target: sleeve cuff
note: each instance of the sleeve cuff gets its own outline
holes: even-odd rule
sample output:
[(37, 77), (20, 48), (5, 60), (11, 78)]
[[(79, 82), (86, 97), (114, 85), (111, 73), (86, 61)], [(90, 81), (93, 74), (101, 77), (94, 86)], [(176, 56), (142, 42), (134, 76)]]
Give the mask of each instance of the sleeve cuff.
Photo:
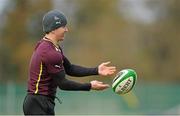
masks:
[(99, 75), (98, 71), (98, 67), (96, 67), (95, 70), (95, 75)]
[(91, 83), (86, 83), (87, 92), (88, 91), (92, 90), (91, 89)]

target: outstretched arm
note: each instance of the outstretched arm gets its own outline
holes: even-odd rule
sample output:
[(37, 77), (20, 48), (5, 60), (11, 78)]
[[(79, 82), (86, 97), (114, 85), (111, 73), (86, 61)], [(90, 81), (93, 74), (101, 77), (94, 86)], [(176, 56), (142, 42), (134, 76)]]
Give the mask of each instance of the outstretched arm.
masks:
[(92, 89), (93, 90), (103, 90), (109, 87), (109, 85), (107, 84), (102, 83), (104, 82), (96, 81), (97, 80), (92, 81), (89, 83), (80, 83), (73, 81), (69, 80), (65, 78), (65, 74), (64, 70), (63, 70), (59, 72), (54, 74), (51, 74), (53, 79), (54, 84), (56, 84), (59, 88), (63, 90), (76, 91), (88, 91)]
[(81, 77), (86, 76), (94, 75), (98, 75), (98, 68), (97, 67), (95, 68), (88, 68), (72, 64), (71, 64), (69, 60), (65, 57), (63, 61), (64, 61), (63, 65), (65, 69), (66, 74), (67, 74), (71, 76)]
[(116, 67), (112, 66), (106, 66), (111, 62), (106, 62), (99, 65), (98, 67), (94, 68), (88, 68), (72, 64), (71, 64), (69, 60), (65, 57), (64, 59), (64, 63), (63, 63), (66, 73), (71, 76), (75, 76), (80, 77), (85, 76), (96, 75), (100, 75), (104, 76), (111, 75), (116, 71)]
[(66, 79), (65, 77), (65, 73), (63, 69), (62, 71), (59, 72), (54, 74), (51, 74), (53, 79), (54, 84), (56, 84), (60, 89), (65, 90), (69, 90), (76, 91), (80, 90), (85, 91), (89, 91), (91, 88), (91, 84), (89, 83), (80, 83)]

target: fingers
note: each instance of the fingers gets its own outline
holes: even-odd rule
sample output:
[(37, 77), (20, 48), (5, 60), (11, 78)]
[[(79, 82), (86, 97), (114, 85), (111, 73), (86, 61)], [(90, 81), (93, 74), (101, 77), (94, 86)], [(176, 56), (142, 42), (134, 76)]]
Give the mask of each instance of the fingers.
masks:
[(115, 71), (110, 71), (109, 70), (108, 75), (110, 75), (114, 74)]
[(116, 71), (116, 67), (108, 67), (106, 71), (106, 75), (111, 75), (115, 73)]
[(116, 67), (114, 66), (110, 66), (106, 68), (110, 69), (116, 69)]
[(103, 82), (98, 81), (98, 84), (103, 84)]
[(97, 89), (98, 90), (102, 90), (106, 89), (110, 87), (108, 84), (101, 83), (101, 85), (99, 82)]
[(103, 82), (95, 80), (97, 84), (103, 84)]
[(114, 71), (115, 72), (116, 71), (116, 67), (114, 66), (110, 66), (112, 67), (108, 67), (106, 68), (110, 71)]
[(102, 90), (106, 89), (110, 87), (108, 84), (104, 84), (103, 82), (95, 80), (93, 80), (92, 82), (91, 80), (91, 85), (92, 85), (91, 89), (96, 90)]
[(112, 71), (116, 71), (116, 67), (112, 66), (113, 67), (108, 67), (107, 66), (108, 70)]
[(103, 65), (101, 66), (104, 66), (110, 70), (116, 70), (116, 67), (114, 66), (106, 66), (112, 62), (109, 61), (101, 64)]
[(111, 63), (109, 60), (108, 62), (101, 63), (104, 65), (107, 65)]
[(108, 84), (103, 84), (102, 86), (106, 87), (107, 88), (111, 86)]
[(116, 68), (112, 68), (114, 69), (109, 69), (109, 71), (115, 72), (116, 70)]

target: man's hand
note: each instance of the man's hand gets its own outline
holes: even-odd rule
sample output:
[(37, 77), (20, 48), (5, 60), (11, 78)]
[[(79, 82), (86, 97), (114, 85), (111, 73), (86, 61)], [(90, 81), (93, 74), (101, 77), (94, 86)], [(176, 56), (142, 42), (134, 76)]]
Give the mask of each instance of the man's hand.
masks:
[(91, 89), (94, 90), (103, 90), (109, 88), (109, 85), (107, 84), (103, 84), (105, 83), (95, 80), (94, 80), (90, 82), (91, 84)]
[(100, 64), (98, 67), (98, 71), (99, 75), (105, 76), (114, 74), (116, 70), (116, 67), (114, 66), (106, 66), (111, 62), (107, 62)]

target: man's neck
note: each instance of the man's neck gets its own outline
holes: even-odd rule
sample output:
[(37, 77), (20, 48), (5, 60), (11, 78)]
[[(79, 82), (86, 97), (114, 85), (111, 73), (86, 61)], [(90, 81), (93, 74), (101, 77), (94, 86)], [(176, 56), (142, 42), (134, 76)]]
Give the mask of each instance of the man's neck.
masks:
[(46, 34), (45, 37), (47, 39), (53, 43), (57, 48), (58, 46), (58, 42), (55, 37), (51, 34)]

